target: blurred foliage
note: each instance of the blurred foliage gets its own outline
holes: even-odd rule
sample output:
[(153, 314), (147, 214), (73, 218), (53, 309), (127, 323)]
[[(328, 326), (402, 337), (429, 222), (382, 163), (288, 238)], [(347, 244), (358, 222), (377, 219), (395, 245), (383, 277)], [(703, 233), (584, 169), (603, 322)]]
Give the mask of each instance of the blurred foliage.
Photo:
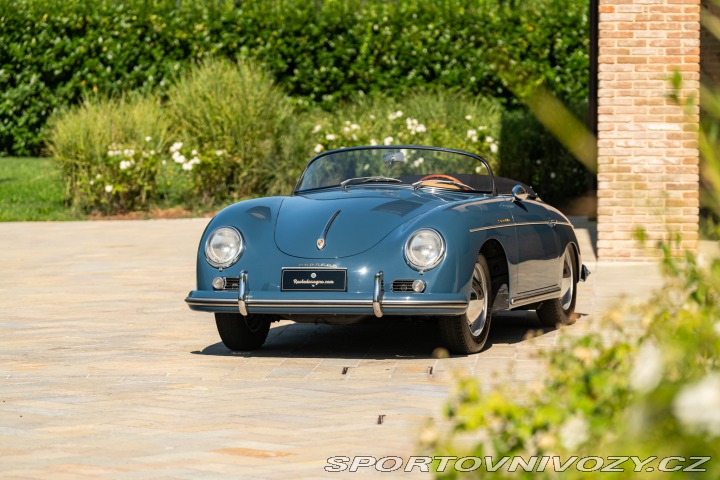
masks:
[(58, 108), (79, 104), (90, 91), (113, 97), (132, 90), (159, 90), (164, 96), (173, 80), (193, 64), (209, 57), (223, 56), (233, 59), (240, 55), (257, 59), (299, 104), (334, 108), (338, 101), (364, 93), (400, 97), (417, 90), (462, 89), (474, 95), (498, 99), (505, 107), (520, 105), (512, 92), (520, 83), (542, 84), (562, 100), (572, 104), (583, 101), (587, 93), (588, 57), (588, 8), (586, 0), (537, 0), (532, 2), (484, 0), (397, 1), (359, 0), (240, 2), (229, 0), (94, 0), (57, 2), (49, 0), (0, 0), (0, 153), (31, 154), (41, 151), (46, 134), (44, 127), (49, 116)]
[[(563, 336), (561, 346), (545, 356), (548, 361), (547, 377), (540, 387), (520, 396), (508, 388), (501, 387), (483, 396), (476, 379), (461, 379), (456, 394), (448, 405), (447, 412), (453, 432), (437, 441), (435, 435), (424, 434), (430, 441), (426, 446), (436, 455), (493, 457), (497, 460), (507, 455), (559, 457), (563, 462), (572, 457), (632, 455), (644, 459), (649, 458), (707, 456), (717, 458), (720, 454), (720, 344), (720, 259), (702, 268), (690, 253), (683, 259), (673, 258), (666, 244), (664, 261), (665, 285), (640, 307), (615, 309), (589, 334), (578, 337)], [(504, 468), (493, 473), (481, 468), (471, 475), (450, 470), (436, 474), (438, 478), (555, 478), (559, 475), (553, 470), (526, 472), (521, 469), (513, 473)], [(637, 478), (634, 462), (627, 458), (620, 466), (625, 472), (615, 474), (617, 478)], [(469, 448), (458, 447), (454, 440), (471, 432), (480, 440)], [(629, 316), (638, 316), (642, 326), (639, 334), (623, 329)], [(719, 478), (720, 465), (712, 461), (702, 466), (708, 469), (703, 478)], [(588, 475), (572, 468), (562, 473), (563, 478), (579, 478)], [(657, 472), (658, 460), (651, 465), (661, 477), (669, 473)], [(689, 475), (680, 469), (675, 475)], [(650, 475), (642, 468), (642, 476)]]

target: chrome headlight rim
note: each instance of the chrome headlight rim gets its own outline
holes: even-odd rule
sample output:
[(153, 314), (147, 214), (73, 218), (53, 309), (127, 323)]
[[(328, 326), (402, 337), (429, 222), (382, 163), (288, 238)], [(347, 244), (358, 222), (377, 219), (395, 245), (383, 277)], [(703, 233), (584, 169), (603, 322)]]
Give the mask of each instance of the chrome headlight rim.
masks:
[[(223, 226), (215, 229), (206, 239), (204, 249), (203, 249), (206, 261), (213, 267), (221, 269), (229, 267), (236, 263), (242, 255), (245, 249), (245, 241), (243, 236), (239, 230), (230, 226)], [(224, 262), (219, 262), (211, 258), (208, 252), (211, 240), (222, 230), (227, 230), (237, 235), (239, 244), (237, 252), (228, 260)]]
[[(423, 272), (431, 270), (440, 264), (444, 258), (447, 250), (445, 240), (442, 234), (440, 234), (436, 229), (424, 227), (414, 231), (413, 233), (409, 235), (405, 243), (404, 252), (406, 263), (412, 268), (422, 273)], [(425, 265), (421, 265), (413, 262), (411, 253), (410, 252), (410, 246), (413, 239), (422, 232), (429, 232), (437, 236), (440, 242), (440, 253), (432, 263)]]

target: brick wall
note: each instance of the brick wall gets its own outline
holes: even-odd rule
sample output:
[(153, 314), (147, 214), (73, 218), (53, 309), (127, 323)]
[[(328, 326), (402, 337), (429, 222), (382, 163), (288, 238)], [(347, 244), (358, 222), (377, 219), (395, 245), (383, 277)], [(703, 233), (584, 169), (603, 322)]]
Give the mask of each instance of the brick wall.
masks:
[(668, 80), (675, 70), (681, 71), (684, 79), (682, 96), (699, 96), (700, 27), (699, 22), (700, 0), (599, 0), (598, 149), (598, 258), (605, 260), (647, 260), (661, 256), (657, 248), (642, 248), (634, 238), (634, 232), (641, 227), (647, 232), (649, 246), (654, 247), (657, 240), (668, 237), (668, 232), (676, 232), (682, 235), (681, 249), (696, 249), (698, 236), (698, 195), (699, 175), (697, 135), (696, 131), (699, 119), (697, 108), (689, 112), (669, 101), (670, 85)]

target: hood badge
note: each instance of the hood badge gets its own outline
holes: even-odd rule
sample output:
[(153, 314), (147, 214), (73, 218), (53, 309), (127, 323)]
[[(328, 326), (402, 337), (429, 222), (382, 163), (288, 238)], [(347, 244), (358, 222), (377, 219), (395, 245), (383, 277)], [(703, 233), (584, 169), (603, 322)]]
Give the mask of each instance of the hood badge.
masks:
[(317, 240), (316, 245), (319, 250), (323, 250), (326, 245), (326, 237), (330, 228), (332, 224), (339, 214), (340, 214), (341, 210), (337, 210), (332, 216), (329, 220), (324, 229), (321, 235)]

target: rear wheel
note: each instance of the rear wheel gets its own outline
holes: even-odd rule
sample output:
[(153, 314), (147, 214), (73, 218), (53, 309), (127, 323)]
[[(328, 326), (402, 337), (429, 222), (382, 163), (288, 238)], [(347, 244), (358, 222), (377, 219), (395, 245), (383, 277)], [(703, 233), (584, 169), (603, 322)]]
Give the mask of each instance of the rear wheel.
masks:
[(270, 317), (261, 315), (249, 315), (245, 317), (238, 313), (215, 313), (215, 319), (219, 335), (224, 345), (231, 350), (236, 351), (241, 351), (254, 350), (260, 348), (264, 343), (268, 335), (271, 319)]
[(563, 267), (561, 286), (561, 297), (543, 302), (541, 306), (537, 310), (537, 314), (541, 324), (544, 327), (555, 327), (558, 325), (569, 325), (575, 323), (575, 315), (574, 313), (576, 301), (577, 273), (575, 268), (576, 262), (573, 247), (569, 245), (566, 250), (563, 259)]
[(488, 337), (492, 316), (492, 307), (495, 295), (493, 291), (488, 265), (483, 255), (479, 255), (474, 266), (471, 290), (471, 296), (467, 311), (463, 315), (439, 318), (439, 325), (441, 335), (450, 352), (458, 354), (467, 354), (480, 352), (484, 347)]

